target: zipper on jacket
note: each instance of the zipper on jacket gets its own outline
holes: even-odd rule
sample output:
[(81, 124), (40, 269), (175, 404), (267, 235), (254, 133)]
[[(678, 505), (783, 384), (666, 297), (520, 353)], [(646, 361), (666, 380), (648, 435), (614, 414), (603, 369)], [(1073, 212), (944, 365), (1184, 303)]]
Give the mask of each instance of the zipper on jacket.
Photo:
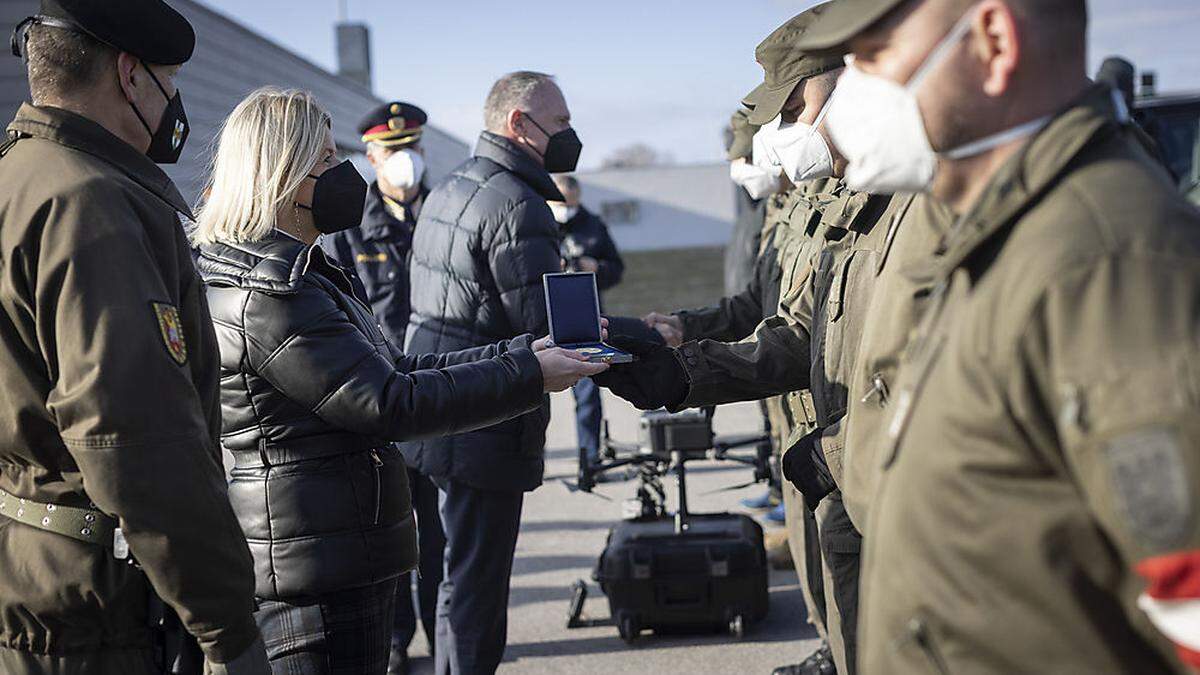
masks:
[(380, 516), (382, 496), (381, 491), (381, 469), (384, 464), (376, 449), (369, 450), (369, 455), (374, 466), (375, 478), (375, 502), (374, 519), (373, 524), (378, 526)]
[(912, 618), (907, 627), (913, 640), (925, 655), (930, 663), (939, 675), (950, 675), (950, 670), (933, 643), (932, 635), (927, 624), (921, 618)]
[(886, 406), (889, 394), (889, 389), (882, 373), (878, 372), (871, 375), (871, 382), (872, 388), (866, 395), (861, 398), (862, 403), (869, 403), (873, 398), (878, 397), (879, 399), (878, 403), (881, 408)]

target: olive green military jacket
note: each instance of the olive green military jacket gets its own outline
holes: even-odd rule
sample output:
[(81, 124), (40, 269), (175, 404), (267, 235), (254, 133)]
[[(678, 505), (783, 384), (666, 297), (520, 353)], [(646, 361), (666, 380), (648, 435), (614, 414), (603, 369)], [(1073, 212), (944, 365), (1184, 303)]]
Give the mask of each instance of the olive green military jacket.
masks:
[(0, 489), (37, 502), (87, 508), (90, 502), (116, 518), (142, 571), (115, 557), (112, 549), (0, 518), (0, 646), (40, 654), (68, 654), (148, 647), (147, 608), (152, 587), (179, 615), (211, 661), (222, 664), (243, 653), (259, 635), (252, 617), (254, 585), (251, 556), (227, 499), (218, 441), (220, 426), (218, 351), (205, 299), (178, 216), (188, 207), (168, 177), (150, 160), (94, 122), (64, 110), (23, 105), (7, 131), (15, 141), (0, 160), (0, 350)]
[(1195, 626), (1172, 610), (1195, 605), (1200, 551), (1200, 213), (1184, 199), (1131, 133), (1106, 87), (1096, 87), (1059, 115), (1000, 169), (948, 238), (935, 292), (902, 364), (879, 458), (883, 468), (867, 529), (859, 661), (864, 673), (1161, 673), (1185, 671), (1163, 630), (1196, 644)]
[[(786, 286), (792, 272), (791, 260), (797, 245), (801, 245), (811, 238), (805, 232), (807, 221), (815, 207), (830, 198), (825, 193), (825, 181), (813, 181), (802, 186), (771, 196), (767, 203), (754, 276), (750, 284), (739, 294), (723, 298), (717, 304), (706, 307), (675, 312), (683, 327), (684, 339), (690, 341), (705, 339), (730, 342), (748, 337), (763, 319), (776, 313), (782, 288)], [(788, 267), (785, 279), (784, 267)]]
[[(811, 352), (810, 375), (816, 421), (821, 433), (815, 438), (836, 483), (841, 486), (845, 436), (844, 419), (847, 413), (850, 381), (860, 340), (867, 317), (865, 310), (873, 293), (878, 270), (913, 198), (847, 192), (827, 209), (824, 218), (826, 246), (816, 254), (812, 273), (806, 283), (782, 301), (780, 315), (794, 331), (807, 336)], [(798, 433), (787, 441), (790, 448), (801, 439)]]
[(850, 202), (842, 182), (836, 179), (823, 185), (818, 198), (810, 200), (808, 208), (797, 213), (792, 223), (805, 237), (797, 237), (784, 254), (788, 257), (783, 263), (783, 289), (779, 312), (758, 325), (753, 334), (741, 342), (731, 344), (708, 340), (687, 343), (680, 348), (689, 383), (689, 394), (680, 407), (707, 405), (760, 398), (810, 388), (812, 363), (811, 346), (812, 307), (807, 292), (819, 254), (830, 242), (829, 222), (846, 222), (854, 218), (864, 201)]
[[(933, 284), (938, 248), (954, 216), (940, 203), (923, 195), (897, 198), (895, 214), (885, 227), (875, 228), (833, 266), (841, 281), (832, 285), (843, 297), (828, 293), (820, 305), (828, 308), (826, 315), (832, 318), (842, 314), (846, 325), (856, 324), (853, 331), (845, 329), (826, 351), (827, 380), (835, 384), (832, 392), (846, 394), (825, 407), (845, 406), (844, 417), (831, 425), (823, 439), (826, 457), (841, 490), (844, 505), (858, 531), (865, 533), (877, 474), (876, 450), (886, 425), (885, 416), (895, 382), (899, 358), (923, 310)], [(845, 339), (850, 332), (857, 332), (857, 340)]]

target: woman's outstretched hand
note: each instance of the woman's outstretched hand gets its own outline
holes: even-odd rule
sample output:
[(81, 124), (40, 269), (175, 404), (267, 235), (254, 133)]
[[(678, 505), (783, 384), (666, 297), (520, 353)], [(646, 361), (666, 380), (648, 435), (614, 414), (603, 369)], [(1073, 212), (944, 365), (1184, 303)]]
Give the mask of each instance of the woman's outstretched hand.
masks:
[(571, 387), (581, 379), (601, 373), (608, 369), (608, 364), (602, 363), (591, 363), (587, 361), (587, 357), (575, 351), (554, 347), (550, 347), (534, 352), (541, 366), (545, 392), (556, 392), (563, 391)]

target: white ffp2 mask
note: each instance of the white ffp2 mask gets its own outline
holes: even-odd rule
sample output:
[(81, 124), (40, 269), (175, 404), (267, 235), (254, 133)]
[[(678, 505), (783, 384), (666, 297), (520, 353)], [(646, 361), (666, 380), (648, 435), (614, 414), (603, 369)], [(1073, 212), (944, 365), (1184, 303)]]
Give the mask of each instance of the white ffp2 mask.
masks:
[(745, 189), (752, 199), (760, 200), (775, 193), (779, 188), (779, 174), (777, 169), (769, 170), (743, 160), (730, 163), (730, 177), (738, 185)]
[(380, 170), (381, 174), (388, 184), (399, 189), (410, 189), (420, 184), (425, 170), (425, 164), (423, 156), (419, 153), (409, 148), (404, 148), (390, 155), (384, 162)]
[(821, 178), (825, 178), (833, 175), (833, 157), (825, 138), (817, 131), (827, 113), (829, 107), (828, 102), (822, 108), (813, 124), (797, 123), (783, 123), (781, 117), (776, 120), (764, 139), (764, 144), (771, 157), (770, 162), (780, 168), (783, 174), (794, 184)]
[(569, 206), (565, 203), (561, 202), (550, 202), (549, 205), (556, 221), (560, 224), (565, 224), (569, 222), (579, 213), (579, 206)]
[(929, 74), (941, 64), (970, 29), (976, 11), (972, 7), (930, 53), (906, 84), (902, 85), (884, 77), (863, 72), (847, 57), (847, 67), (836, 85), (826, 123), (835, 145), (848, 162), (845, 178), (847, 186), (854, 190), (877, 194), (926, 191), (933, 182), (939, 154), (950, 159), (960, 159), (980, 154), (1009, 141), (1036, 133), (1045, 123), (1047, 118), (1041, 118), (940, 153), (932, 149), (917, 97), (919, 87)]

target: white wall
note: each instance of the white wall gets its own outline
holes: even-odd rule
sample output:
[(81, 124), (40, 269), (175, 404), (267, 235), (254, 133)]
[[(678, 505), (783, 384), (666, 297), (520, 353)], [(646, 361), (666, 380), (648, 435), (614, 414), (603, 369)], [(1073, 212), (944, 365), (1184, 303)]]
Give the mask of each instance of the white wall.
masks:
[(608, 219), (609, 228), (619, 248), (625, 251), (656, 250), (724, 245), (728, 242), (735, 218), (734, 185), (730, 180), (727, 163), (703, 165), (602, 170), (575, 174), (582, 186), (582, 202), (589, 210), (603, 216), (604, 203), (630, 201), (637, 202), (637, 222), (621, 223), (612, 218)]

